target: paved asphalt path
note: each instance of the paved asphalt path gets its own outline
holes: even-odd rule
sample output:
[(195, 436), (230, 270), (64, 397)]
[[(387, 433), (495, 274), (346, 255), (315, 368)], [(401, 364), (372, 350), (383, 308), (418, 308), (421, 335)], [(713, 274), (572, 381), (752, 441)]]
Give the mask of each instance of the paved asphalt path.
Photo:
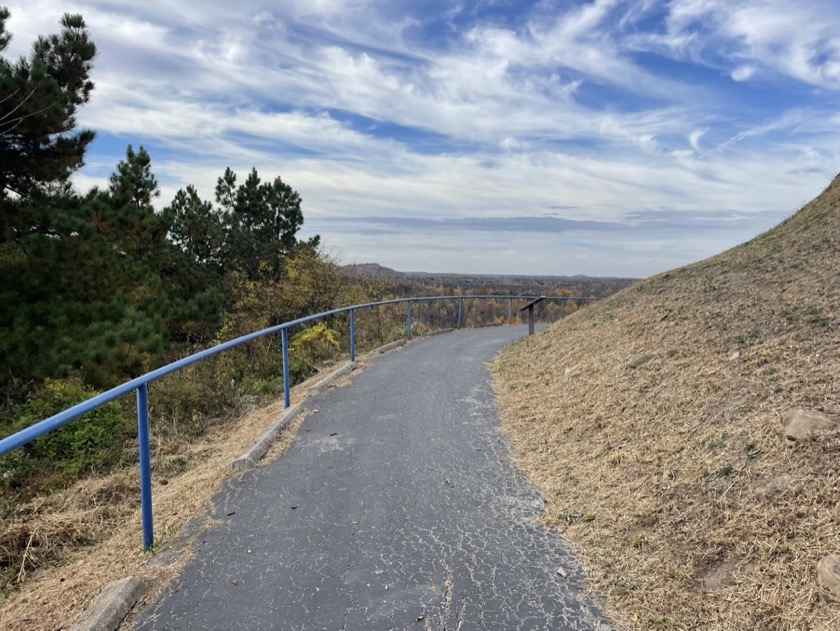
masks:
[(319, 411), (306, 419), (293, 446), (282, 458), (233, 480), (215, 499), (214, 515), (222, 524), (202, 534), (196, 544), (196, 558), (167, 593), (142, 614), (137, 623), (139, 630), (162, 629), (433, 630), (608, 630), (594, 603), (581, 594), (584, 579), (569, 546), (558, 534), (534, 524), (542, 511), (542, 497), (510, 463), (508, 442), (499, 434), (499, 420), (486, 364), (503, 345), (528, 333), (525, 327), (500, 327), (458, 332), (419, 340), (400, 350), (375, 359), (348, 384), (308, 401), (304, 407)]

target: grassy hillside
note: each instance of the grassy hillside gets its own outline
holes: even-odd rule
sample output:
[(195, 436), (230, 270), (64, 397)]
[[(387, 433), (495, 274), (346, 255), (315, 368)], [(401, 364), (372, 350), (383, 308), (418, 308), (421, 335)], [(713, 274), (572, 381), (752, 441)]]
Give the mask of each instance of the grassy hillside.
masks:
[(546, 521), (565, 532), (578, 550), (595, 589), (607, 595), (607, 609), (623, 628), (633, 629), (840, 629), (840, 602), (816, 583), (816, 564), (823, 555), (840, 553), (840, 425), (818, 437), (794, 441), (785, 438), (785, 414), (797, 408), (822, 411), (834, 419), (840, 412), (840, 186), (839, 176), (823, 194), (776, 228), (722, 255), (641, 282), (507, 349), (496, 362), (495, 375), (505, 426), (515, 445), (519, 464), (546, 493)]

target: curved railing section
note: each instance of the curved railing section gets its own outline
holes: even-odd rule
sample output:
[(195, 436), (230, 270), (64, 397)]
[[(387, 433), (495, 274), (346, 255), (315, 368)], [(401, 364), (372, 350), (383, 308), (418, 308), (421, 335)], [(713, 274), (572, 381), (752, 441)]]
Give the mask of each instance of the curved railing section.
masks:
[[(259, 338), (279, 333), (282, 341), (283, 382), (285, 407), (290, 407), (289, 328), (343, 313), (349, 313), (350, 343), (350, 360), (355, 362), (355, 313), (359, 310), (394, 304), (407, 303), (407, 316), (406, 339), (412, 339), (412, 307), (413, 303), (447, 300), (459, 300), (459, 308), (456, 328), (461, 329), (465, 300), (482, 299), (508, 300), (511, 306), (513, 300), (533, 300), (536, 296), (484, 295), (447, 295), (405, 298), (359, 304), (311, 315), (245, 335), (194, 354), (149, 372), (39, 422), (0, 441), (0, 457), (5, 455), (54, 430), (131, 392), (136, 392), (137, 408), (143, 543), (145, 551), (154, 545), (148, 391), (148, 384), (198, 362)], [(545, 296), (541, 299), (563, 302), (586, 302), (599, 300), (598, 298)]]

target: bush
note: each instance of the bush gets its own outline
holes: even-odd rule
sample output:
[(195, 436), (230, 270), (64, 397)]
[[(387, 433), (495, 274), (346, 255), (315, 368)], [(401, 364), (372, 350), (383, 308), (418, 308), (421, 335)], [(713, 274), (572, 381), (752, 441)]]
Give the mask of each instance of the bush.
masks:
[[(121, 463), (126, 441), (136, 434), (134, 420), (128, 417), (118, 403), (110, 403), (49, 433), (0, 459), (0, 485), (15, 489), (27, 486), (32, 490), (52, 486), (64, 486), (84, 474), (106, 471)], [(16, 409), (11, 421), (0, 427), (0, 434), (5, 437), (15, 433), (94, 396), (98, 393), (87, 388), (75, 379), (57, 380), (47, 379), (42, 387), (27, 402)]]
[(336, 331), (327, 327), (325, 323), (319, 323), (301, 331), (293, 336), (289, 346), (290, 358), (290, 371), (292, 379), (296, 382), (300, 379), (304, 379), (317, 371), (323, 365), (337, 356), (340, 350), (339, 335)]
[(401, 306), (404, 310), (404, 305), (387, 305), (375, 308), (356, 311), (356, 337), (357, 353), (365, 352), (394, 341), (405, 338), (406, 334), (406, 315), (398, 310)]
[(236, 407), (239, 396), (238, 382), (231, 374), (237, 374), (245, 368), (239, 368), (234, 371), (229, 362), (239, 359), (235, 367), (246, 363), (232, 351), (219, 357), (193, 365), (165, 377), (150, 385), (150, 419), (155, 436), (167, 442), (185, 438), (189, 439), (201, 436), (214, 421), (225, 416)]

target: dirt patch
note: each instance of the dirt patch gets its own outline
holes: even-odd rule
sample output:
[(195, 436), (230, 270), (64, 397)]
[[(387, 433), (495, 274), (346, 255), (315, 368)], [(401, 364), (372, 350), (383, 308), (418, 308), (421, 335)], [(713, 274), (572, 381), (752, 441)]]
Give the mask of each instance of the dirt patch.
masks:
[(577, 548), (594, 589), (606, 596), (608, 614), (628, 629), (840, 629), (840, 601), (816, 584), (816, 561), (840, 550), (840, 430), (793, 442), (785, 439), (783, 418), (791, 408), (815, 409), (835, 418), (840, 412), (840, 324), (835, 317), (840, 298), (840, 182), (835, 181), (823, 195), (777, 228), (723, 255), (643, 281), (558, 323), (544, 333), (514, 344), (498, 357), (493, 374), (506, 430), (514, 444), (518, 463), (546, 493), (546, 522), (562, 530)]
[[(159, 458), (153, 466), (153, 493), (155, 528), (155, 548), (153, 553), (143, 553), (139, 500), (139, 472), (136, 466), (104, 477), (82, 481), (54, 496), (37, 498), (23, 505), (0, 526), (0, 552), (6, 541), (23, 540), (24, 555), (14, 561), (20, 565), (20, 587), (0, 602), (0, 628), (15, 631), (53, 630), (68, 627), (108, 582), (131, 575), (143, 578), (153, 586), (144, 602), (152, 601), (179, 574), (192, 555), (190, 541), (204, 528), (212, 526), (211, 520), (193, 520), (209, 512), (211, 498), (229, 475), (232, 461), (283, 412), (282, 401), (249, 411), (239, 421), (214, 428), (199, 442), (184, 444), (178, 454)], [(305, 417), (299, 416), (282, 433), (260, 464), (281, 456), (292, 442)], [(321, 374), (292, 388), (293, 403), (301, 401), (307, 388), (323, 378)], [(36, 560), (42, 553), (54, 560), (45, 569)], [(345, 377), (337, 385), (346, 384), (351, 377)], [(186, 526), (191, 532), (181, 534)]]

